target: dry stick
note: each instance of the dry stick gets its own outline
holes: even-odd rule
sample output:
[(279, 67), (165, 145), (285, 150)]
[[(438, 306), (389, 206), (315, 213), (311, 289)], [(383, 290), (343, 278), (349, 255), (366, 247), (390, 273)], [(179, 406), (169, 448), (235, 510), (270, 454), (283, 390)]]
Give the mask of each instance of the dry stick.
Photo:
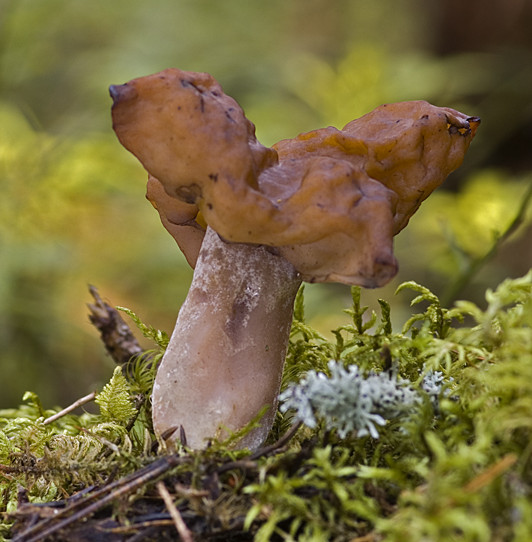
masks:
[(143, 351), (135, 336), (118, 311), (102, 300), (97, 289), (93, 286), (89, 286), (89, 290), (95, 301), (93, 304), (87, 304), (90, 310), (89, 319), (93, 325), (97, 328), (100, 333), (101, 339), (108, 353), (117, 364), (124, 365), (134, 356), (140, 355)]
[[(133, 491), (140, 486), (156, 478), (171, 468), (187, 459), (173, 455), (164, 457), (150, 465), (126, 477), (100, 489), (54, 515), (41, 521), (12, 538), (12, 542), (37, 542), (44, 539), (59, 530), (81, 519), (88, 517), (118, 497)], [(82, 509), (64, 519), (60, 519), (79, 507)], [(89, 506), (84, 505), (107, 493), (109, 493)]]
[(517, 455), (513, 453), (509, 453), (501, 458), (501, 459), (494, 464), (490, 466), (474, 478), (463, 488), (466, 493), (473, 493), (480, 490), (502, 474), (516, 463), (518, 459)]
[[(154, 527), (167, 527), (173, 525), (173, 522), (171, 518), (166, 519), (158, 519), (146, 520), (141, 522), (137, 522), (108, 529), (110, 533), (115, 534), (128, 534), (132, 533), (139, 534), (139, 530), (142, 529), (146, 530), (146, 529)], [(131, 542), (131, 539), (128, 539), (128, 542)]]
[[(152, 480), (180, 463), (184, 462), (189, 458), (172, 455), (163, 457), (150, 465), (139, 470), (124, 478), (95, 491), (52, 516), (41, 521), (12, 538), (12, 542), (40, 542), (57, 531), (77, 521), (93, 514), (117, 498), (123, 495), (133, 491), (143, 484)], [(302, 423), (298, 423), (293, 426), (276, 443), (259, 449), (247, 459), (252, 460), (279, 451), (295, 434)], [(231, 468), (238, 468), (238, 461), (222, 466), (218, 471), (222, 472)], [(67, 515), (72, 512), (80, 508), (80, 510), (69, 516)], [(92, 504), (89, 503), (102, 496), (103, 497)]]
[(277, 451), (290, 441), (302, 424), (302, 422), (297, 422), (282, 436), (274, 443), (270, 446), (266, 446), (257, 450), (257, 451), (250, 455), (248, 459), (257, 459), (264, 456)]
[(53, 422), (74, 410), (79, 407), (95, 399), (96, 395), (96, 392), (93, 392), (77, 400), (73, 403), (59, 412), (55, 414), (44, 420), (44, 425), (49, 424)]
[(192, 534), (185, 523), (179, 511), (175, 505), (170, 494), (167, 489), (163, 481), (156, 482), (157, 489), (173, 521), (177, 531), (183, 542), (193, 542), (193, 538)]

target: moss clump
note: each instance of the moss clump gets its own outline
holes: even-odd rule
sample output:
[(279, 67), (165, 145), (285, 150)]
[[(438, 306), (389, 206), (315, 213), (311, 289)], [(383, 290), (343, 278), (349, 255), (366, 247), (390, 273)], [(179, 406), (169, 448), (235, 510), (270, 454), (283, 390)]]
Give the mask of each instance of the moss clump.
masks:
[[(18, 541), (83, 539), (104, 531), (108, 540), (175, 540), (176, 528), (183, 539), (341, 541), (362, 540), (413, 541), (522, 541), (532, 538), (532, 446), (532, 271), (524, 277), (503, 282), (496, 290), (487, 292), (485, 309), (464, 301), (446, 309), (432, 292), (412, 282), (398, 288), (415, 292), (412, 306), (422, 307), (397, 333), (392, 330), (389, 305), (382, 300), (380, 314), (370, 314), (361, 303), (360, 289), (354, 289), (350, 324), (335, 330), (335, 341), (328, 341), (305, 323), (302, 292), (298, 297), (283, 385), (283, 397), (307, 401), (305, 412), (296, 400), (283, 402), (268, 445), (254, 452), (230, 448), (237, 435), (225, 442), (213, 442), (206, 450), (193, 452), (182, 448), (169, 454), (155, 438), (150, 425), (149, 398), (155, 360), (145, 355), (114, 375), (98, 397), (99, 414), (65, 415), (49, 422), (55, 411), (44, 410), (35, 394), (26, 394), (21, 408), (0, 412), (0, 501), (4, 520), (2, 534)], [(372, 430), (347, 421), (363, 412), (373, 417)], [(349, 378), (363, 383), (355, 394)]]

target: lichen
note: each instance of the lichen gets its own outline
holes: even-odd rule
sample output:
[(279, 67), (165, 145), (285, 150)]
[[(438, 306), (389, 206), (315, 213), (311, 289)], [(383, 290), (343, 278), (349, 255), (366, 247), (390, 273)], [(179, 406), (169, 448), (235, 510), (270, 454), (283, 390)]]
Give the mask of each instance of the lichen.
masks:
[(292, 386), (283, 392), (280, 398), (282, 402), (281, 411), (295, 410), (295, 418), (312, 428), (317, 426), (316, 416), (323, 418), (327, 429), (336, 429), (340, 438), (344, 438), (354, 430), (359, 437), (370, 435), (374, 438), (378, 438), (379, 434), (376, 426), (385, 426), (387, 420), (399, 417), (410, 411), (422, 398), (403, 380), (398, 378), (395, 370), (379, 373), (371, 373), (366, 376), (362, 374), (356, 365), (344, 366), (331, 359), (328, 365), (329, 376), (322, 372), (309, 371), (299, 384)]

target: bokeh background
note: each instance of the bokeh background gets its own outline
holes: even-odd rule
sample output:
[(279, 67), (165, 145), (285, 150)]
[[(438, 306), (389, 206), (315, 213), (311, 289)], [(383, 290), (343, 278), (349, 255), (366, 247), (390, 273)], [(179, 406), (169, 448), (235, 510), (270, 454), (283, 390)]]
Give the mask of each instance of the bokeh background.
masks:
[[(241, 105), (256, 126), (258, 137), (264, 145), (325, 125), (341, 126), (384, 102), (423, 99), (482, 117), (483, 122), (464, 164), (425, 204), (395, 241), (401, 271), (388, 287), (363, 294), (370, 307), (380, 297), (390, 301), (397, 322), (403, 321), (410, 299), (407, 294), (392, 295), (400, 281), (417, 280), (450, 302), (459, 296), (482, 303), (482, 292), (505, 278), (523, 275), (532, 265), (532, 232), (530, 212), (518, 212), (532, 179), (532, 4), (529, 0), (333, 0), (150, 0), (0, 0), (0, 407), (17, 406), (25, 390), (37, 391), (46, 407), (64, 405), (107, 381), (113, 368), (87, 318), (88, 284), (93, 284), (111, 304), (128, 306), (152, 326), (171, 331), (192, 274), (144, 196), (145, 174), (140, 166), (118, 143), (111, 130), (108, 86), (170, 67), (211, 72)], [(311, 285), (306, 288), (308, 318), (324, 333), (342, 323), (342, 309), (350, 303), (348, 287)], [(494, 252), (491, 247), (519, 214), (520, 224)]]

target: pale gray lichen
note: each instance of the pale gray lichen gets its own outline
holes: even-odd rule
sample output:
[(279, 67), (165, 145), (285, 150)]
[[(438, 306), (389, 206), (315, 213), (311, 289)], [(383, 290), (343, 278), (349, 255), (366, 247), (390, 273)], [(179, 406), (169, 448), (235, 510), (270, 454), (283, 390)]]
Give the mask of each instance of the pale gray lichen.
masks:
[[(444, 374), (440, 371), (429, 370), (425, 375), (421, 383), (421, 389), (427, 394), (435, 412), (439, 412), (440, 398), (442, 396), (449, 396), (451, 390), (445, 386), (446, 384)], [(452, 377), (448, 383), (452, 382)]]
[[(395, 368), (378, 374), (371, 372), (365, 376), (356, 365), (345, 366), (331, 359), (328, 365), (330, 377), (321, 372), (309, 371), (299, 383), (286, 389), (280, 396), (282, 412), (293, 411), (295, 419), (312, 428), (316, 427), (318, 418), (323, 419), (328, 429), (336, 429), (340, 438), (344, 438), (350, 433), (356, 431), (357, 436), (370, 436), (376, 439), (380, 436), (376, 426), (384, 426), (388, 421), (409, 413), (414, 405), (422, 404), (422, 395), (412, 388), (410, 382), (399, 377)], [(437, 402), (443, 383), (443, 375), (439, 372), (429, 372), (422, 381), (421, 389), (427, 393), (432, 403)]]

